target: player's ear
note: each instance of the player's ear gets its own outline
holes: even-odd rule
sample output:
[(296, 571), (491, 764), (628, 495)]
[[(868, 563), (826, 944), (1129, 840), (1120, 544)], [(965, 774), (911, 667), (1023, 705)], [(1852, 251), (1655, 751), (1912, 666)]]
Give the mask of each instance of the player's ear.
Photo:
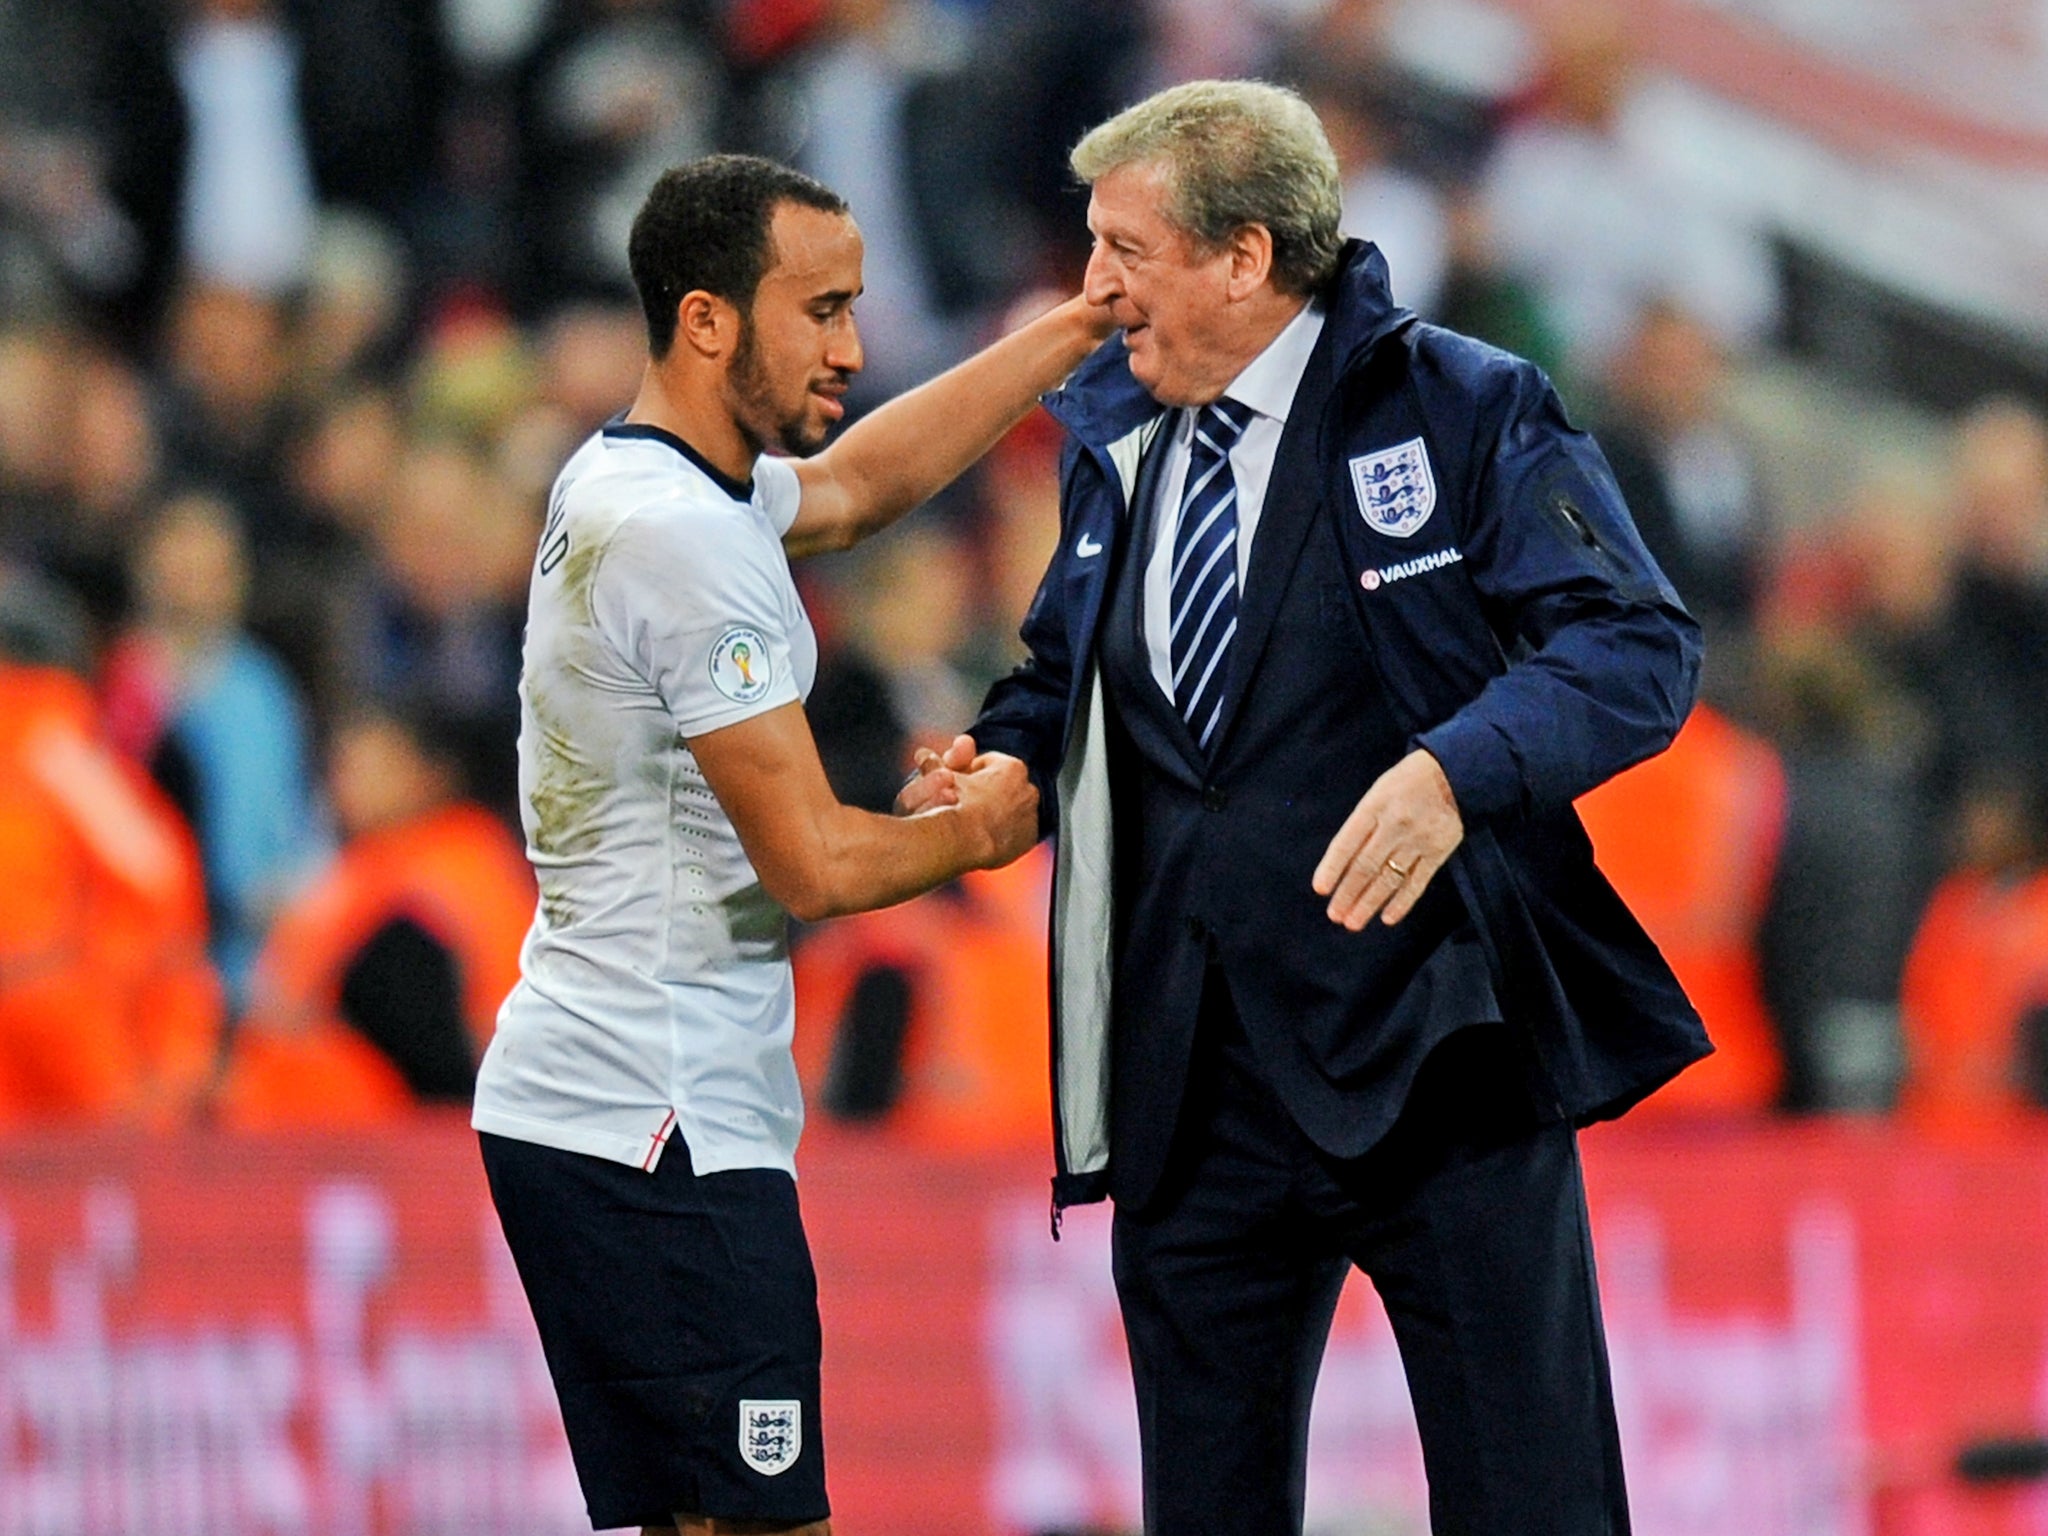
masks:
[(738, 310), (729, 302), (701, 289), (687, 292), (678, 303), (677, 343), (688, 347), (708, 361), (727, 357), (737, 344), (740, 329)]

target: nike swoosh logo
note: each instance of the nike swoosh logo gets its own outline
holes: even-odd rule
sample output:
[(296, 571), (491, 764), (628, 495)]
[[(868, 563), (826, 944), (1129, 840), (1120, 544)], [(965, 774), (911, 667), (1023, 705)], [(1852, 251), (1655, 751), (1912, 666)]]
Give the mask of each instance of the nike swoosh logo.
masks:
[(1092, 558), (1100, 554), (1105, 546), (1088, 534), (1083, 533), (1077, 541), (1075, 547), (1076, 558), (1085, 559)]

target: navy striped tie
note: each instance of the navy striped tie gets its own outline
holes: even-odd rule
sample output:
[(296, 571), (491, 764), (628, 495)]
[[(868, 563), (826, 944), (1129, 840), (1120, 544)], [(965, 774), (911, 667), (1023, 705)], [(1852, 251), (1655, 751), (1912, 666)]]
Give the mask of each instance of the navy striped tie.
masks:
[(1229, 645), (1236, 632), (1238, 603), (1237, 492), (1228, 454), (1253, 413), (1240, 403), (1224, 399), (1203, 407), (1198, 413), (1174, 546), (1170, 585), (1170, 655), (1173, 671), (1173, 699), (1199, 746), (1206, 751), (1220, 717)]

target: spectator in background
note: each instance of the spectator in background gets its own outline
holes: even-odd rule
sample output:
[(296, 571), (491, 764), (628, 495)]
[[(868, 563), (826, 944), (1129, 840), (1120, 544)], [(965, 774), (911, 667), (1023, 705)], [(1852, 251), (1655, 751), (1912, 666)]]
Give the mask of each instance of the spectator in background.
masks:
[(1465, 332), (1532, 361), (1554, 377), (1565, 373), (1565, 346), (1556, 322), (1532, 284), (1506, 266), (1495, 240), (1483, 198), (1472, 186), (1461, 184), (1453, 187), (1446, 201), (1446, 265), (1434, 319), (1449, 328)]
[(1914, 1120), (1944, 1129), (1996, 1128), (2027, 1107), (2048, 1106), (2048, 767), (2048, 462), (2048, 426), (2038, 412), (2014, 400), (1992, 400), (1959, 420), (1952, 443), (1950, 524), (1958, 544), (1953, 599), (1921, 625), (1915, 646), (1897, 648), (1944, 728), (1935, 788), (1947, 790), (1954, 871), (1935, 888), (1912, 942), (1903, 985), (1908, 1075), (1902, 1104)]
[(387, 228), (360, 213), (328, 210), (317, 222), (305, 288), (298, 300), (292, 343), (293, 389), (298, 399), (316, 401), (358, 379), (385, 376), (392, 371), (411, 294), (412, 272), (405, 248)]
[(1031, 0), (987, 8), (970, 62), (974, 139), (994, 149), (988, 167), (991, 199), (1001, 218), (1022, 220), (1018, 238), (1025, 247), (1008, 266), (1039, 278), (1070, 271), (1086, 258), (1085, 198), (1067, 164), (1067, 153), (1086, 130), (1147, 89), (1160, 20), (1151, 7), (1106, 0)]
[(315, 270), (322, 212), (345, 208), (416, 240), (431, 233), (440, 121), (447, 85), (437, 7), (392, 0), (178, 0), (184, 15), (172, 51), (191, 143), (184, 171), (183, 228), (185, 267), (209, 280), (274, 295), (292, 292)]
[(982, 679), (970, 676), (960, 663), (975, 637), (975, 597), (978, 573), (969, 548), (958, 533), (929, 520), (894, 530), (859, 552), (841, 597), (848, 639), (885, 677), (894, 714), (903, 724), (911, 747), (942, 749), (953, 741), (952, 723), (970, 716)]
[(6, 922), (0, 924), (0, 1128), (90, 1122), (171, 1125), (183, 1122), (213, 1069), (223, 1015), (220, 988), (205, 955), (206, 910), (198, 851), (174, 807), (138, 768), (100, 739), (92, 692), (72, 672), (23, 659), (15, 592), (0, 619), (0, 889), (5, 891)]
[(2003, 1129), (2024, 1113), (2048, 1107), (2048, 842), (2037, 788), (2011, 782), (1981, 788), (1971, 800), (1960, 828), (1960, 866), (1932, 894), (1908, 958), (1903, 995), (1908, 1072), (1901, 1107), (1916, 1124), (1947, 1133)]
[(644, 320), (629, 306), (604, 307), (588, 304), (565, 307), (555, 313), (541, 330), (541, 401), (558, 414), (577, 444), (621, 409), (620, 401), (630, 399), (644, 361)]
[(1953, 858), (1965, 789), (1974, 774), (1962, 729), (1980, 683), (1968, 656), (1952, 641), (1957, 615), (1956, 557), (1947, 510), (1934, 494), (1899, 476), (1872, 476), (1852, 495), (1844, 519), (1844, 537), (1855, 560), (1856, 604), (1845, 634), (1846, 644), (1873, 669), (1880, 686), (1895, 702), (1894, 748), (1901, 754), (1911, 790), (1908, 837), (1910, 908), (1916, 915)]
[(103, 660), (103, 696), (112, 739), (150, 771), (197, 832), (205, 874), (212, 954), (234, 1007), (240, 1008), (247, 974), (272, 915), (290, 888), (319, 863), (328, 851), (310, 770), (306, 709), (294, 682), (274, 656), (243, 628), (251, 571), (246, 543), (231, 509), (216, 498), (188, 494), (164, 505), (134, 553), (135, 618)]
[(572, 296), (619, 296), (631, 292), (624, 256), (630, 223), (646, 190), (665, 167), (715, 149), (716, 130), (727, 89), (725, 63), (711, 42), (716, 34), (709, 0), (566, 0), (521, 72), (517, 110), (520, 243), (530, 263), (520, 297), (529, 304)]
[(414, 432), (434, 438), (459, 440), (479, 449), (506, 434), (534, 404), (540, 387), (540, 365), (528, 335), (491, 294), (466, 289), (443, 302), (419, 340), (406, 378), (409, 421)]
[(2039, 784), (2008, 783), (1973, 795), (1960, 831), (1959, 868), (1938, 886), (1919, 925), (1905, 971), (1903, 998), (1907, 1067), (1902, 1108), (1915, 1124), (1942, 1132), (2002, 1131), (2022, 1116), (2048, 1107), (2048, 836)]
[(537, 526), (535, 514), (515, 502), (476, 451), (452, 441), (414, 443), (399, 462), (390, 500), (375, 532), (375, 573), (358, 598), (343, 651), (349, 688), (365, 696), (385, 699), (416, 698), (436, 712), (461, 743), (459, 756), (473, 794), (508, 817), (516, 798), (514, 749), (524, 592)]
[(1594, 844), (1599, 866), (1657, 944), (1704, 1022), (1716, 1052), (1657, 1091), (1636, 1114), (1760, 1114), (1777, 1107), (1785, 1078), (1779, 1034), (1762, 994), (1758, 936), (1777, 868), (1787, 817), (1787, 776), (1774, 748), (1707, 705), (1698, 703), (1668, 750), (1610, 780), (1579, 800), (1577, 809)]
[(296, 622), (285, 659), (304, 687), (318, 720), (329, 720), (341, 701), (365, 686), (356, 676), (367, 666), (363, 625), (383, 587), (378, 565), (377, 534), (387, 521), (410, 444), (405, 416), (391, 390), (377, 385), (354, 384), (332, 390), (304, 414), (286, 451), (289, 491), (307, 521), (308, 556), (290, 585)]
[(1961, 548), (1949, 642), (1971, 686), (1955, 700), (1965, 761), (1995, 784), (2041, 781), (2048, 772), (2048, 564), (2048, 425), (2037, 411), (2015, 400), (1993, 400), (1968, 413), (1956, 426), (1950, 464), (1955, 501), (1951, 523)]
[(1064, 435), (1050, 414), (1040, 410), (1014, 429), (981, 466), (978, 481), (981, 492), (981, 534), (985, 564), (985, 633), (993, 647), (985, 662), (999, 676), (1024, 660), (1026, 652), (1018, 632), (1060, 538), (1058, 460)]
[(191, 135), (181, 218), (184, 267), (208, 282), (268, 295), (282, 295), (303, 280), (310, 255), (317, 202), (311, 157), (300, 119), (299, 98), (303, 60), (299, 39), (270, 0), (192, 0), (173, 47), (175, 70)]
[(69, 372), (75, 349), (72, 337), (58, 326), (41, 325), (0, 331), (0, 555), (44, 563), (60, 544), (71, 515), (68, 496), (70, 403), (68, 393)]
[(498, 1006), (516, 979), (519, 947), (534, 910), (535, 892), (521, 847), (501, 821), (463, 794), (460, 741), (449, 737), (433, 709), (371, 707), (338, 727), (329, 754), (328, 789), (345, 846), (331, 867), (280, 914), (258, 961), (219, 1100), (221, 1118), (237, 1128), (372, 1124), (402, 1117), (422, 1102), (467, 1103)]
[(138, 346), (152, 327), (177, 265), (187, 126), (169, 45), (170, 7), (115, 0), (75, 0), (56, 6), (44, 0), (0, 0), (0, 313), (22, 317), (77, 304), (125, 345)]
[(575, 303), (556, 312), (540, 330), (538, 350), (539, 375), (534, 398), (496, 435), (494, 463), (514, 491), (533, 505), (544, 504), (555, 473), (575, 447), (604, 424), (633, 394), (644, 358), (644, 323), (636, 311), (628, 308)]
[(974, 119), (982, 109), (981, 81), (968, 69), (960, 28), (928, 0), (826, 0), (821, 36), (794, 64), (791, 82), (804, 101), (809, 130), (795, 157), (801, 168), (842, 193), (859, 218), (865, 245), (862, 321), (868, 335), (867, 365), (854, 387), (858, 402), (885, 400), (939, 372), (966, 354), (975, 305), (993, 298), (986, 268), (1003, 256), (1011, 231), (988, 207), (984, 167), (974, 159), (986, 132)]
[(1046, 920), (1053, 863), (1043, 843), (1001, 870), (970, 872), (960, 880), (901, 905), (837, 920), (811, 935), (796, 952), (797, 1021), (794, 1052), (807, 1099), (833, 1118), (878, 1128), (912, 1146), (949, 1151), (1039, 1147), (1051, 1122)]
[(129, 366), (76, 331), (56, 324), (0, 331), (0, 556), (31, 563), (85, 604), (88, 615), (102, 634), (119, 616), (124, 604), (126, 550), (146, 494), (158, 477), (160, 458), (141, 380)]
[[(452, 91), (452, 71), (444, 41), (446, 0), (275, 0), (294, 26), (301, 48), (301, 75), (296, 103), (318, 196), (325, 211), (347, 209), (418, 246), (434, 244), (444, 199), (443, 117)], [(314, 265), (324, 233), (316, 229)]]
[(264, 580), (273, 561), (293, 555), (306, 536), (299, 512), (287, 491), (283, 453), (288, 425), (289, 332), (282, 302), (260, 292), (196, 280), (182, 288), (174, 302), (164, 346), (164, 391), (158, 404), (168, 481), (217, 487), (242, 517)]
[(1482, 194), (1488, 221), (1506, 266), (1532, 282), (1565, 339), (1572, 372), (1597, 379), (1610, 355), (1624, 343), (1645, 303), (1675, 294), (1728, 346), (1745, 346), (1766, 336), (1776, 319), (1777, 287), (1768, 247), (1757, 231), (1711, 207), (1656, 158), (1633, 122), (1636, 51), (1630, 12), (1614, 0), (1570, 0), (1544, 16), (1545, 66), (1527, 112), (1506, 127), (1484, 176)]
[(798, 583), (819, 635), (818, 671), (806, 709), (828, 782), (841, 803), (878, 813), (887, 813), (909, 769), (911, 748), (887, 672), (823, 618), (840, 594), (808, 572)]
[(66, 457), (68, 514), (55, 542), (44, 550), (45, 566), (81, 596), (101, 636), (109, 634), (126, 606), (128, 556), (161, 476), (161, 454), (144, 377), (113, 351), (85, 343), (74, 352), (66, 369), (71, 399)]
[(286, 452), (291, 494), (307, 515), (314, 542), (331, 568), (337, 562), (344, 566), (367, 554), (388, 511), (408, 445), (407, 427), (400, 405), (389, 390), (378, 385), (359, 384), (333, 389), (306, 415)]
[(1794, 1110), (1874, 1111), (1892, 1107), (1901, 1070), (1897, 999), (1901, 961), (1920, 893), (1914, 881), (1915, 795), (1911, 761), (1901, 750), (1902, 708), (1878, 671), (1825, 624), (1787, 626), (1769, 637), (1758, 666), (1758, 705), (1767, 734), (1783, 755), (1790, 798), (1782, 851), (1760, 942), (1766, 999), (1781, 1028), (1786, 1068), (1785, 1106)]
[(1391, 162), (1392, 141), (1367, 83), (1348, 73), (1310, 67), (1302, 91), (1324, 124), (1340, 166), (1344, 212), (1342, 234), (1375, 243), (1387, 260), (1395, 301), (1435, 319), (1449, 260), (1449, 234), (1443, 200), (1433, 185)]
[(1774, 531), (1754, 450), (1729, 415), (1726, 399), (1729, 360), (1713, 330), (1677, 306), (1659, 301), (1643, 306), (1609, 363), (1599, 436), (1643, 539), (1712, 640), (1748, 633)]

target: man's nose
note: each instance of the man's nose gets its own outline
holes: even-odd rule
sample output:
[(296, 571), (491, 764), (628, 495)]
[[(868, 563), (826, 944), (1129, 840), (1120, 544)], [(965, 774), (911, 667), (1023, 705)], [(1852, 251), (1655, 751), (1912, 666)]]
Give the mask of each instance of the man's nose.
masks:
[(1114, 269), (1101, 246), (1092, 248), (1084, 274), (1083, 296), (1091, 305), (1107, 305), (1122, 291), (1116, 280)]
[(835, 332), (825, 358), (828, 367), (850, 374), (859, 372), (864, 365), (864, 350), (857, 323), (849, 316), (844, 326)]

